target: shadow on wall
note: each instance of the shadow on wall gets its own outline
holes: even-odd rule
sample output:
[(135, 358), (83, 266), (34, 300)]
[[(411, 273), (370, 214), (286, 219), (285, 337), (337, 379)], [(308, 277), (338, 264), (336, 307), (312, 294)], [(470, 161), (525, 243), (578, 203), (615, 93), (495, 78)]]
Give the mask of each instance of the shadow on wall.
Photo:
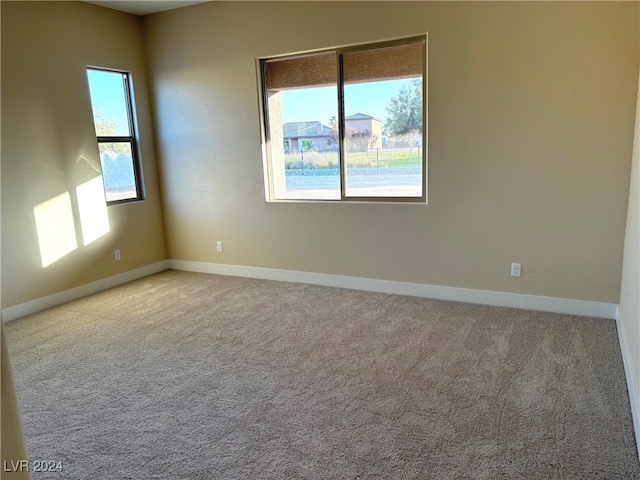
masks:
[[(75, 192), (66, 191), (35, 206), (33, 211), (42, 265), (44, 269), (77, 249), (80, 244), (87, 246), (99, 238), (110, 232), (110, 226), (103, 184), (102, 175), (99, 175), (76, 187)], [(75, 204), (80, 226), (77, 230), (73, 207), (72, 194)]]

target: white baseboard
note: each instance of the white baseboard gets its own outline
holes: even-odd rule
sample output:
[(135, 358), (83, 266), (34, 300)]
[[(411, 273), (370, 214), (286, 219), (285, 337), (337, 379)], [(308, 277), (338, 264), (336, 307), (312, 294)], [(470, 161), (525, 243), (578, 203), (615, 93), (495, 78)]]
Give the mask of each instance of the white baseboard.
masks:
[(640, 400), (637, 395), (629, 356), (629, 351), (627, 347), (627, 337), (620, 316), (619, 307), (616, 310), (616, 323), (620, 347), (624, 367), (631, 410), (637, 447), (639, 456), (640, 456), (640, 406), (638, 402)]
[(44, 297), (3, 309), (2, 310), (2, 319), (5, 323), (18, 318), (49, 308), (116, 286), (156, 273), (163, 271), (169, 268), (169, 261), (165, 260), (156, 263), (125, 272), (77, 287)]
[(291, 282), (312, 284), (342, 288), (422, 297), (498, 306), (611, 319), (616, 318), (617, 304), (599, 302), (529, 295), (411, 283), (335, 275), (265, 268), (176, 260), (169, 260), (169, 268), (188, 271)]
[(480, 290), (412, 283), (336, 275), (276, 269), (176, 260), (165, 260), (61, 292), (7, 308), (2, 310), (2, 320), (6, 322), (58, 305), (171, 268), (179, 270), (289, 282), (304, 283), (357, 290), (422, 297), (488, 305), (612, 319), (617, 318), (617, 305), (608, 303)]

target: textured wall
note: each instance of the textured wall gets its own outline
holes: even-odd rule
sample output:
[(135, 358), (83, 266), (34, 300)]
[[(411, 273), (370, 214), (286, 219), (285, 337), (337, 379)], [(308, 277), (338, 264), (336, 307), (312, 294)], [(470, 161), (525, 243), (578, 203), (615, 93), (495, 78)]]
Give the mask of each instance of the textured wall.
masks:
[[(80, 2), (2, 2), (2, 308), (12, 306), (166, 259), (166, 249), (155, 158), (141, 25), (138, 17)], [(81, 209), (86, 207), (77, 189), (98, 176), (99, 160), (86, 74), (87, 65), (132, 71), (147, 197), (146, 202), (108, 207), (108, 232), (85, 246), (84, 228), (105, 211), (90, 211), (81, 219)], [(44, 269), (41, 260), (41, 242), (55, 249), (58, 235), (51, 234), (58, 227), (70, 243), (67, 253)], [(37, 208), (56, 198), (63, 200), (54, 208), (42, 210), (44, 219), (51, 219), (52, 227), (43, 239), (35, 219)], [(122, 260), (115, 263), (113, 253), (115, 247), (121, 250)]]
[[(638, 69), (638, 7), (633, 2), (375, 2), (375, 8), (364, 2), (213, 2), (145, 17), (144, 23), (155, 113), (170, 258), (346, 275), (618, 303), (619, 296)], [(428, 32), (429, 205), (288, 203), (264, 203), (264, 193), (255, 58), (417, 34)], [(515, 280), (508, 275), (511, 261), (522, 262), (523, 276)], [(215, 253), (215, 240), (225, 241), (225, 253)]]
[[(3, 468), (2, 478), (9, 480), (27, 480), (31, 478), (30, 474), (23, 466), (22, 462), (28, 459), (22, 429), (10, 362), (4, 328), (0, 318), (1, 370), (1, 405), (2, 427), (0, 439), (0, 456)], [(10, 467), (17, 464), (17, 468)]]
[(640, 348), (640, 75), (638, 81), (638, 92), (636, 108), (635, 131), (632, 162), (626, 233), (625, 239), (621, 290), (619, 308), (622, 327), (627, 348), (633, 382), (634, 384), (636, 401), (640, 400)]

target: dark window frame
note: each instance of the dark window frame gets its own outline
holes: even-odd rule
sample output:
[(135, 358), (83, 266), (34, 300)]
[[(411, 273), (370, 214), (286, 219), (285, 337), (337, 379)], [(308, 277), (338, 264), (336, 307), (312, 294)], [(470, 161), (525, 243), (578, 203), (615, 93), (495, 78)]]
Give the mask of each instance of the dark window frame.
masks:
[[(133, 99), (133, 88), (130, 72), (109, 68), (90, 66), (86, 66), (87, 73), (90, 71), (96, 71), (112, 73), (121, 75), (123, 83), (123, 90), (130, 136), (106, 136), (96, 135), (98, 151), (102, 143), (128, 143), (130, 147), (132, 159), (132, 165), (135, 183), (136, 192), (136, 196), (128, 198), (115, 200), (105, 200), (108, 206), (123, 204), (141, 201), (145, 200), (144, 184), (143, 180), (141, 160), (135, 117), (135, 113)], [(107, 195), (107, 186), (103, 175), (103, 185), (106, 199)], [(101, 158), (100, 160), (101, 170), (103, 169)]]

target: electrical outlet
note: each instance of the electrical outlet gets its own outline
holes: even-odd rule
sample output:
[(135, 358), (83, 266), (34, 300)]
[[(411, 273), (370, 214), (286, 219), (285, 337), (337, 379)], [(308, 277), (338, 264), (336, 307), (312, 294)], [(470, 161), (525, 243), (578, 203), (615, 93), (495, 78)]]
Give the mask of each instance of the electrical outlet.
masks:
[(219, 241), (217, 243), (217, 251), (219, 252), (223, 252), (223, 242)]
[(121, 253), (119, 249), (115, 249), (117, 250), (114, 250), (114, 255), (115, 261), (120, 261), (121, 259)]
[(521, 264), (519, 263), (512, 263), (511, 266), (511, 276), (514, 277), (520, 277), (521, 275)]

